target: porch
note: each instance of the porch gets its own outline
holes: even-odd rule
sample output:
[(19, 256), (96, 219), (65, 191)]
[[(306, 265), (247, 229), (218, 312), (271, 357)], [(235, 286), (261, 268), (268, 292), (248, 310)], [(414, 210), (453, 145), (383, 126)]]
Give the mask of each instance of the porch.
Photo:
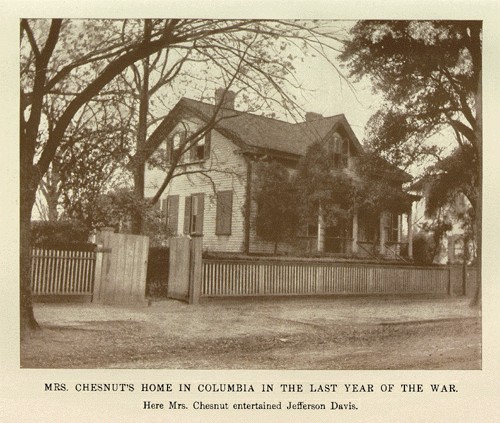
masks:
[(413, 257), (413, 234), (412, 215), (411, 211), (405, 214), (396, 214), (384, 211), (377, 216), (370, 216), (364, 213), (354, 213), (346, 224), (333, 227), (325, 224), (320, 216), (316, 225), (309, 225), (307, 234), (299, 237), (299, 241), (302, 245), (302, 249), (311, 254), (317, 253), (334, 254), (364, 258), (381, 258), (402, 261), (411, 261)]

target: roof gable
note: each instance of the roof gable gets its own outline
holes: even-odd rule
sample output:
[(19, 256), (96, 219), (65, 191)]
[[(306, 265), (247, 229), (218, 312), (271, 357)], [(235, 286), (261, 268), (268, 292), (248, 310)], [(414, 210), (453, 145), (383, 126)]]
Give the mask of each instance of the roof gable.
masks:
[[(358, 152), (362, 153), (363, 149), (343, 114), (299, 123), (291, 123), (246, 112), (222, 108), (218, 111), (214, 128), (241, 148), (259, 149), (283, 153), (294, 156), (305, 156), (308, 147), (315, 142), (323, 140), (338, 129), (343, 128)], [(205, 122), (212, 120), (217, 106), (186, 98), (182, 98), (153, 133), (150, 138), (148, 152), (149, 156), (168, 135), (185, 113), (191, 113)]]

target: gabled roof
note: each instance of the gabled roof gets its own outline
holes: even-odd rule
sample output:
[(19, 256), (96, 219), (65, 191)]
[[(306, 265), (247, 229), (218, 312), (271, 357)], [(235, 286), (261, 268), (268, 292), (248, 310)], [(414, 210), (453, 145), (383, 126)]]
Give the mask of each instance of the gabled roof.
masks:
[[(242, 112), (230, 109), (220, 109), (218, 116), (219, 119), (215, 126), (216, 129), (233, 135), (250, 147), (266, 149), (302, 156), (306, 153), (308, 146), (317, 141), (321, 141), (335, 128), (342, 126), (357, 145), (355, 146), (362, 151), (361, 145), (352, 131), (344, 115), (337, 115), (308, 122), (296, 123), (291, 123), (246, 112)], [(215, 106), (191, 99), (183, 98), (182, 100), (190, 110), (201, 113), (205, 119), (209, 120), (215, 112)]]
[(403, 183), (409, 182), (413, 180), (412, 176), (395, 165), (389, 162), (377, 154), (372, 152), (369, 152), (365, 155), (370, 158), (376, 166), (378, 171), (382, 174), (389, 178), (394, 180), (398, 180)]
[[(259, 149), (278, 152), (294, 156), (302, 156), (306, 153), (308, 146), (317, 141), (321, 141), (328, 135), (341, 128), (346, 132), (358, 152), (362, 153), (363, 149), (360, 143), (343, 114), (300, 123), (291, 123), (246, 112), (220, 108), (214, 128), (233, 141), (241, 148)], [(183, 112), (188, 112), (207, 122), (211, 120), (215, 112), (215, 105), (187, 98), (182, 98), (153, 133), (150, 139), (149, 154), (153, 152), (178, 122)]]

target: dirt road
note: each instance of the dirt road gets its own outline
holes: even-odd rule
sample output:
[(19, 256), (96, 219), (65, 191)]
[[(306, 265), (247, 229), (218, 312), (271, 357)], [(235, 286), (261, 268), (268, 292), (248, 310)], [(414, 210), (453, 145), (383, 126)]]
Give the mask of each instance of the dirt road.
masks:
[(34, 312), (44, 329), (21, 342), (21, 365), (28, 368), (161, 368), (202, 369), (479, 369), (481, 365), (481, 319), (479, 311), (468, 308), (468, 299), (444, 298), (278, 298), (258, 300), (211, 300), (194, 307), (172, 300), (156, 302), (149, 306), (101, 306), (89, 304), (37, 304)]

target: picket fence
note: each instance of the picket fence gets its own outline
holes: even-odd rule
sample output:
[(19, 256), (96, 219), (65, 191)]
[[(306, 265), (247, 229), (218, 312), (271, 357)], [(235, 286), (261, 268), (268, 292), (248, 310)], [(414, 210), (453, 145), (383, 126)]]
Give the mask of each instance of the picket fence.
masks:
[(59, 250), (44, 248), (34, 248), (32, 251), (31, 286), (33, 295), (92, 295), (94, 287), (96, 259), (96, 251), (81, 251)]
[(345, 263), (260, 261), (216, 260), (204, 260), (202, 288), (201, 295), (207, 297), (232, 296), (301, 295), (348, 294), (449, 294), (450, 290), (452, 270), (447, 267), (427, 267)]

